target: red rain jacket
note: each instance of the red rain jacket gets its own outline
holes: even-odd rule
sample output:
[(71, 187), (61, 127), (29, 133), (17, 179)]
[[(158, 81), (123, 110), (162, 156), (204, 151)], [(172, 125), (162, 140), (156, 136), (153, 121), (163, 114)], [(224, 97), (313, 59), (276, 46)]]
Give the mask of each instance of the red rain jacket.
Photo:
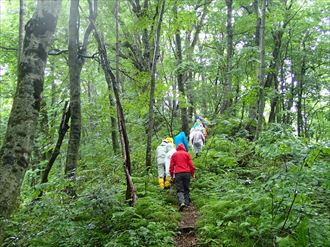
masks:
[(179, 144), (177, 148), (177, 151), (172, 155), (170, 165), (170, 174), (172, 178), (175, 173), (190, 172), (193, 177), (194, 175), (194, 167), (192, 159), (189, 153), (187, 153), (185, 148), (183, 144)]

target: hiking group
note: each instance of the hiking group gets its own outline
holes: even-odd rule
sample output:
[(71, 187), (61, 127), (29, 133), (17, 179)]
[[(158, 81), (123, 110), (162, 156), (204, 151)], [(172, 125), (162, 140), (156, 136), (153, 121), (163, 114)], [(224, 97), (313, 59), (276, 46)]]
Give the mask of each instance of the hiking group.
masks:
[(207, 136), (207, 127), (204, 119), (196, 115), (194, 117), (194, 125), (190, 130), (189, 139), (189, 143), (188, 142), (186, 133), (182, 131), (173, 137), (175, 138), (166, 137), (156, 149), (156, 162), (158, 169), (158, 178), (160, 189), (169, 189), (173, 181), (177, 191), (177, 199), (179, 207), (179, 211), (181, 211), (186, 207), (190, 207), (190, 201), (189, 190), (191, 177), (195, 178), (195, 169), (191, 155), (188, 153), (190, 145), (197, 158), (200, 155), (205, 144), (205, 140)]

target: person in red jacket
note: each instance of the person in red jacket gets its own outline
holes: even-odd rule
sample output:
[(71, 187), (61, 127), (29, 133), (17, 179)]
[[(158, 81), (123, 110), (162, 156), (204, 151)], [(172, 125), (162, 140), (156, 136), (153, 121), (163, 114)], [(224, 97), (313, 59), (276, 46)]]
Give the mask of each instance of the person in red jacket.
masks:
[(194, 170), (195, 170), (192, 159), (190, 155), (186, 150), (184, 144), (179, 144), (176, 152), (172, 155), (170, 165), (170, 174), (171, 178), (174, 178), (174, 183), (176, 187), (177, 191), (177, 198), (179, 206), (179, 210), (182, 211), (185, 207), (190, 205), (189, 189), (191, 176), (194, 177)]

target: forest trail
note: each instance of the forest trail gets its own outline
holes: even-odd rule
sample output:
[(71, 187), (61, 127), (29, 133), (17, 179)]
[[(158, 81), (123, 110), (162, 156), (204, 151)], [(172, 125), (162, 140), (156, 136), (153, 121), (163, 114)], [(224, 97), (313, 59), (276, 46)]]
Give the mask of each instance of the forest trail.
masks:
[(180, 231), (179, 235), (175, 238), (175, 246), (178, 247), (189, 247), (196, 246), (197, 241), (196, 234), (196, 224), (198, 216), (198, 213), (196, 208), (192, 205), (189, 207), (184, 209), (181, 213), (182, 218), (180, 223), (179, 226)]

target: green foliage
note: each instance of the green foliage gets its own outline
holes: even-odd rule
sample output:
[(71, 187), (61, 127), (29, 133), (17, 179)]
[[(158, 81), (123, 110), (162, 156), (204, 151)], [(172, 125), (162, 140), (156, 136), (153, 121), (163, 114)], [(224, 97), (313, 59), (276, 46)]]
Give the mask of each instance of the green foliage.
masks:
[[(254, 144), (242, 138), (234, 139), (217, 132), (219, 138), (209, 140), (204, 155), (204, 161), (196, 160), (197, 172), (197, 178), (193, 185), (193, 200), (200, 209), (200, 219), (198, 223), (198, 234), (201, 245), (214, 246), (323, 246), (330, 245), (326, 232), (330, 230), (329, 213), (326, 205), (329, 205), (329, 174), (328, 145), (307, 145), (300, 139), (292, 135), (290, 131), (278, 125), (272, 125), (262, 135), (258, 141)], [(235, 166), (216, 165), (221, 156), (227, 157), (235, 154), (238, 160), (247, 159), (244, 163), (240, 162)], [(230, 133), (230, 128), (219, 128), (215, 131), (222, 131)], [(317, 226), (318, 221), (323, 223)], [(252, 161), (250, 156), (255, 157)]]
[[(277, 124), (267, 124), (257, 141), (253, 142), (256, 120), (249, 112), (257, 107), (259, 89), (256, 69), (259, 65), (258, 50), (256, 43), (256, 13), (251, 1), (243, 0), (233, 2), (234, 46), (231, 72), (233, 92), (223, 91), (227, 76), (227, 10), (225, 1), (177, 1), (178, 13), (177, 20), (173, 12), (174, 0), (167, 1), (160, 39), (160, 50), (155, 93), (155, 125), (152, 143), (152, 156), (161, 139), (169, 134), (169, 123), (173, 118), (172, 129), (177, 130), (182, 126), (177, 104), (172, 107), (165, 104), (170, 100), (187, 107), (193, 105), (195, 110), (217, 117), (201, 156), (193, 159), (196, 166), (196, 178), (192, 183), (192, 200), (199, 210), (198, 235), (201, 246), (329, 246), (330, 164), (329, 140), (330, 136), (329, 77), (328, 54), (329, 50), (327, 1), (272, 1), (268, 4), (265, 36), (267, 76), (272, 72), (280, 84), (276, 91), (274, 85), (266, 89), (266, 117), (272, 97), (279, 95), (277, 109)], [(112, 149), (110, 117), (116, 117), (117, 111), (109, 105), (109, 93), (99, 61), (96, 44), (91, 35), (87, 54), (96, 58), (87, 60), (81, 74), (82, 134), (76, 183), (63, 179), (63, 168), (66, 159), (67, 135), (61, 148), (61, 152), (50, 174), (48, 183), (38, 184), (40, 178), (56, 140), (63, 104), (69, 97), (69, 78), (66, 53), (48, 57), (43, 94), (43, 105), (30, 168), (26, 173), (20, 197), (21, 208), (7, 221), (5, 246), (172, 246), (180, 217), (175, 208), (176, 199), (172, 192), (159, 193), (156, 177), (156, 166), (152, 167), (148, 174), (145, 166), (146, 128), (148, 122), (150, 79), (150, 59), (153, 54), (153, 43), (157, 18), (155, 1), (148, 1), (149, 6), (146, 11), (140, 2), (141, 10), (136, 14), (131, 1), (122, 1), (120, 11), (119, 39), (120, 47), (120, 89), (129, 140), (133, 179), (139, 198), (135, 208), (124, 205), (125, 181), (121, 151), (116, 155)], [(16, 52), (18, 21), (18, 1), (1, 1), (0, 70), (0, 147), (3, 140), (15, 91), (17, 64)], [(115, 24), (112, 15), (114, 1), (100, 0), (96, 27), (104, 36), (111, 68), (115, 69)], [(64, 0), (52, 49), (67, 50), (67, 26), (69, 2)], [(303, 83), (302, 92), (305, 139), (297, 137), (294, 129), (297, 119), (298, 84)], [(177, 92), (177, 72), (184, 72), (185, 91), (191, 93), (194, 102), (187, 101), (187, 96)], [(227, 116), (219, 114), (226, 93), (233, 93), (233, 104)], [(87, 2), (81, 1), (80, 34), (88, 23)], [(280, 42), (278, 69), (270, 69), (275, 42)], [(181, 36), (183, 57), (179, 65), (175, 36), (178, 32)], [(63, 192), (68, 185), (76, 186), (78, 196), (75, 200)], [(26, 22), (34, 9), (35, 1), (26, 1)], [(194, 50), (190, 47), (199, 24), (201, 29)], [(204, 22), (200, 22), (206, 2), (212, 2), (207, 7)], [(284, 32), (281, 41), (273, 37), (277, 32)], [(37, 201), (40, 190), (44, 193), (42, 199)]]
[(266, 159), (277, 161), (288, 161), (293, 159), (298, 161), (305, 153), (307, 151), (302, 141), (292, 134), (291, 128), (286, 128), (281, 125), (277, 124), (269, 125), (267, 131), (264, 131), (258, 140), (256, 144), (256, 153), (262, 157)]
[[(67, 185), (65, 181), (58, 181), (52, 186), (46, 185), (41, 188), (47, 191), (42, 200), (33, 202), (28, 204), (8, 221), (6, 233), (9, 237), (5, 240), (5, 246), (93, 246), (97, 245), (106, 246), (158, 246), (162, 244), (166, 246), (172, 246), (173, 237), (180, 217), (172, 205), (165, 201), (165, 197), (156, 190), (149, 190), (149, 195), (139, 199), (136, 207), (130, 207), (124, 204), (122, 198), (122, 188), (114, 185), (115, 177), (98, 175), (91, 180), (87, 178), (99, 173), (98, 168), (88, 173), (85, 169), (84, 176), (79, 179), (84, 190), (79, 192), (79, 197), (75, 200), (70, 199), (63, 190)], [(156, 183), (149, 186), (156, 188)], [(139, 181), (136, 186), (140, 186)]]

